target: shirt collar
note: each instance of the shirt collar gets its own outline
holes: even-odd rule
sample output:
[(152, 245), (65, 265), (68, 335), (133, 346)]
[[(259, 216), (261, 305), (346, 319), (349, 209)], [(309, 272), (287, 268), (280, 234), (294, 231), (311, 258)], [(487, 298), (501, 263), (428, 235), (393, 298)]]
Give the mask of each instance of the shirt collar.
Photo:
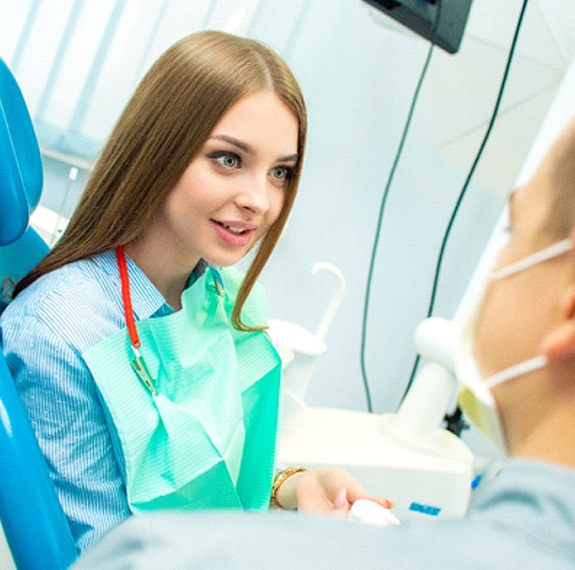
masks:
[[(173, 313), (173, 309), (166, 302), (162, 295), (142, 270), (130, 257), (126, 255), (130, 284), (130, 293), (134, 315), (137, 320), (145, 319), (150, 317), (163, 316)], [(115, 251), (111, 250), (93, 258), (94, 263), (103, 269), (115, 285), (121, 290), (121, 283)], [(188, 282), (188, 288), (206, 271), (207, 263), (201, 259), (190, 275)]]

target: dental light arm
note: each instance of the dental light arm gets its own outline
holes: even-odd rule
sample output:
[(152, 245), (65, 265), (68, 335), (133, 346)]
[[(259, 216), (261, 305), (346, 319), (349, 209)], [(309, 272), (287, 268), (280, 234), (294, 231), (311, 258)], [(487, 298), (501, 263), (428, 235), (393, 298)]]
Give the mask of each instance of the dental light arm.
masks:
[(455, 375), (455, 357), (460, 327), (475, 310), (485, 284), (495, 263), (495, 258), (506, 237), (505, 229), (508, 223), (508, 214), (505, 208), (471, 280), (453, 319), (449, 320), (438, 317), (431, 317), (425, 320), (417, 327), (414, 338), (416, 349), (425, 361), (414, 382), (397, 412), (394, 424), (403, 437), (415, 441), (428, 439), (443, 422), (445, 414), (457, 388), (457, 381)]
[(452, 322), (435, 317), (423, 321), (416, 330), (415, 337), (415, 344), (419, 354), (428, 361), (423, 365), (397, 413), (394, 423), (398, 433), (412, 441), (428, 440), (440, 426), (444, 418), (447, 408), (456, 388), (456, 380), (454, 374), (454, 358), (456, 347), (456, 330)]

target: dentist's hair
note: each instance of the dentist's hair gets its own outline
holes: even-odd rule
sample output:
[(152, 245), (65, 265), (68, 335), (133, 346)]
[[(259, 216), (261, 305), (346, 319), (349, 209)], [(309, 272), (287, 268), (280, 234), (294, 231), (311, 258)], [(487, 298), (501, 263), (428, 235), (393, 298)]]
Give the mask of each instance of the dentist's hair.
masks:
[(557, 202), (555, 210), (558, 217), (557, 223), (558, 229), (563, 238), (575, 230), (575, 116), (569, 123), (558, 143), (556, 162), (553, 183), (557, 188)]
[(241, 310), (245, 301), (278, 241), (294, 202), (301, 174), (307, 129), (307, 116), (303, 96), (296, 79), (284, 61), (271, 49), (257, 41), (217, 31), (204, 31), (187, 36), (172, 46), (156, 61), (142, 80), (125, 108), (102, 151), (75, 211), (63, 235), (45, 259), (17, 284), (15, 295), (43, 275), (73, 261), (88, 258), (132, 241), (143, 232), (191, 161), (202, 147), (213, 129), (225, 112), (243, 96), (265, 90), (275, 93), (286, 103), (299, 120), (298, 160), (293, 177), (289, 180), (282, 211), (263, 239), (243, 281), (233, 313), (233, 324), (237, 329), (250, 330), (241, 320)]
[(575, 230), (575, 116), (573, 116), (554, 143), (540, 165), (540, 172), (543, 182), (548, 184), (548, 190), (551, 194), (550, 209), (548, 215), (546, 231), (553, 239), (561, 239), (568, 236)]

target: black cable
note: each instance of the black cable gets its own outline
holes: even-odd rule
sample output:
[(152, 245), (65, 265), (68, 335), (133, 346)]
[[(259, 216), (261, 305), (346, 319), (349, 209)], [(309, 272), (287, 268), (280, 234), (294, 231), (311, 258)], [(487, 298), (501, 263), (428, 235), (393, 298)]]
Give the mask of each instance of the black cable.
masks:
[(383, 194), (380, 207), (370, 262), (366, 287), (362, 324), (361, 345), (360, 354), (362, 378), (365, 392), (368, 412), (372, 412), (373, 410), (365, 360), (366, 350), (367, 322), (369, 310), (369, 305), (375, 262), (386, 204), (391, 186), (403, 149), (411, 123), (418, 98), (422, 86), (430, 63), (434, 47), (436, 43), (436, 33), (439, 23), (442, 3), (438, 0), (436, 15), (433, 30), (433, 38), (413, 96), (410, 108), (403, 131)]
[[(454, 208), (443, 238), (438, 257), (427, 315), (427, 319), (432, 315), (435, 304), (440, 274), (447, 242), (449, 238), (456, 218), (463, 199), (467, 192), (471, 180), (474, 174), (492, 131), (500, 106), (510, 70), (514, 55), (525, 12), (528, 4), (528, 0), (524, 0), (518, 20), (501, 83), (498, 95), (491, 117), (490, 121), (482, 142), (471, 167)], [(407, 386), (402, 397), (402, 402), (406, 396), (413, 383), (421, 357), (417, 353)]]

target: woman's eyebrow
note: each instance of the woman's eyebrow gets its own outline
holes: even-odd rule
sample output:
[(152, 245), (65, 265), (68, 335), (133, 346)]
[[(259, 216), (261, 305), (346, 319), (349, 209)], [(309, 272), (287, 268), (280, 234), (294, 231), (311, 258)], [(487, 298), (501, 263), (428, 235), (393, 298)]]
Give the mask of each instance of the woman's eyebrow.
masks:
[[(255, 155), (255, 149), (249, 144), (234, 137), (228, 135), (222, 134), (211, 135), (209, 139), (214, 139), (223, 141), (228, 143), (238, 148), (247, 154), (251, 155)], [(283, 162), (296, 162), (299, 160), (299, 156), (296, 152), (296, 154), (289, 155), (279, 158), (278, 161)]]
[(251, 145), (233, 137), (223, 134), (211, 135), (210, 139), (214, 139), (219, 140), (226, 142), (235, 146), (246, 153), (251, 155), (255, 154), (255, 150)]
[(299, 155), (297, 154), (292, 154), (294, 155), (289, 155), (282, 157), (279, 158), (279, 161), (282, 162), (295, 162), (297, 163), (299, 159)]

